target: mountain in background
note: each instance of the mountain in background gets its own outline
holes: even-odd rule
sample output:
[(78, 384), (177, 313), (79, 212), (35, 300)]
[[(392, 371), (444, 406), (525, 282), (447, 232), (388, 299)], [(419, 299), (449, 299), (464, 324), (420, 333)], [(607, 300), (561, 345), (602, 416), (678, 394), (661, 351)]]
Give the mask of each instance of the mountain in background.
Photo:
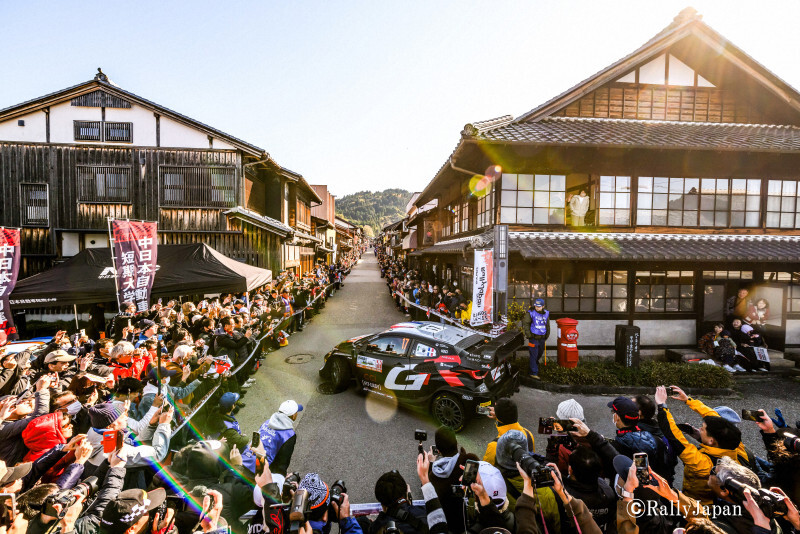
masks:
[(406, 206), (413, 194), (403, 189), (387, 189), (383, 191), (363, 191), (341, 197), (336, 199), (336, 210), (338, 215), (351, 222), (360, 226), (364, 226), (368, 234), (367, 225), (376, 234), (380, 232), (383, 226), (404, 218)]

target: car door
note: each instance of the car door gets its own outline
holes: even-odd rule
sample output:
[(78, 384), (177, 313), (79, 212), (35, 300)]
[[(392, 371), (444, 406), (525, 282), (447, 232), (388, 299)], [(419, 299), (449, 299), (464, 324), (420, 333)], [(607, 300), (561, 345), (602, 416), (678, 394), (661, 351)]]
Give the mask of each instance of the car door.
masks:
[(390, 386), (394, 385), (399, 375), (407, 369), (407, 351), (411, 342), (410, 337), (394, 334), (384, 334), (370, 341), (365, 348), (364, 354), (357, 357), (356, 366), (361, 374), (362, 387), (368, 391), (386, 393), (390, 390), (396, 390), (396, 387), (387, 387), (387, 379)]

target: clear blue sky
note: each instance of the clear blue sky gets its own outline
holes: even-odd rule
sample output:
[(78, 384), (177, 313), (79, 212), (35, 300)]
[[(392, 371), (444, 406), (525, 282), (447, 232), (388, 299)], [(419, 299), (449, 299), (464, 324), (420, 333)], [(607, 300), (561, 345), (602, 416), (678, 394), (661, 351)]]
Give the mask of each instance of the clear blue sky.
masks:
[[(336, 195), (395, 187), (420, 191), (442, 165), (458, 141), (463, 124), (507, 114), (518, 116), (627, 54), (670, 23), (689, 0), (633, 1), (423, 1), (343, 0), (311, 1), (68, 1), (0, 0), (0, 73), (0, 109), (90, 79), (99, 66), (121, 87), (266, 149), (280, 164), (304, 175), (312, 183), (326, 183)], [(800, 87), (800, 1), (694, 1), (691, 5), (704, 15), (705, 21), (794, 87)]]

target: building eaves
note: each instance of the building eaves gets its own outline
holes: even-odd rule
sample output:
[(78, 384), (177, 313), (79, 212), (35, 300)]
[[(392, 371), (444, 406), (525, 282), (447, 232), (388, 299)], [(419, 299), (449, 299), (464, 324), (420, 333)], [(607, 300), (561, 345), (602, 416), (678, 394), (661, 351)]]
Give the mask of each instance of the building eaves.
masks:
[(291, 236), (295, 231), (290, 227), (270, 217), (264, 216), (240, 206), (224, 211), (223, 214), (240, 218), (251, 224), (273, 232), (283, 237)]

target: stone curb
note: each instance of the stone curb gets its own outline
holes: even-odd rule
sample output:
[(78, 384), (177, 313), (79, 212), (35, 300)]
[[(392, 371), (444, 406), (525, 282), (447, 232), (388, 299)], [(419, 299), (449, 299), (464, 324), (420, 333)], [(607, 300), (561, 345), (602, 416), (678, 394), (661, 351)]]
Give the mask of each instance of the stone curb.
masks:
[[(653, 394), (654, 388), (643, 386), (615, 386), (593, 385), (571, 385), (555, 384), (526, 377), (520, 377), (520, 385), (535, 389), (558, 393), (574, 393), (596, 395), (624, 395)], [(686, 388), (685, 392), (690, 395), (717, 396), (728, 396), (735, 395), (736, 391), (731, 388)]]

